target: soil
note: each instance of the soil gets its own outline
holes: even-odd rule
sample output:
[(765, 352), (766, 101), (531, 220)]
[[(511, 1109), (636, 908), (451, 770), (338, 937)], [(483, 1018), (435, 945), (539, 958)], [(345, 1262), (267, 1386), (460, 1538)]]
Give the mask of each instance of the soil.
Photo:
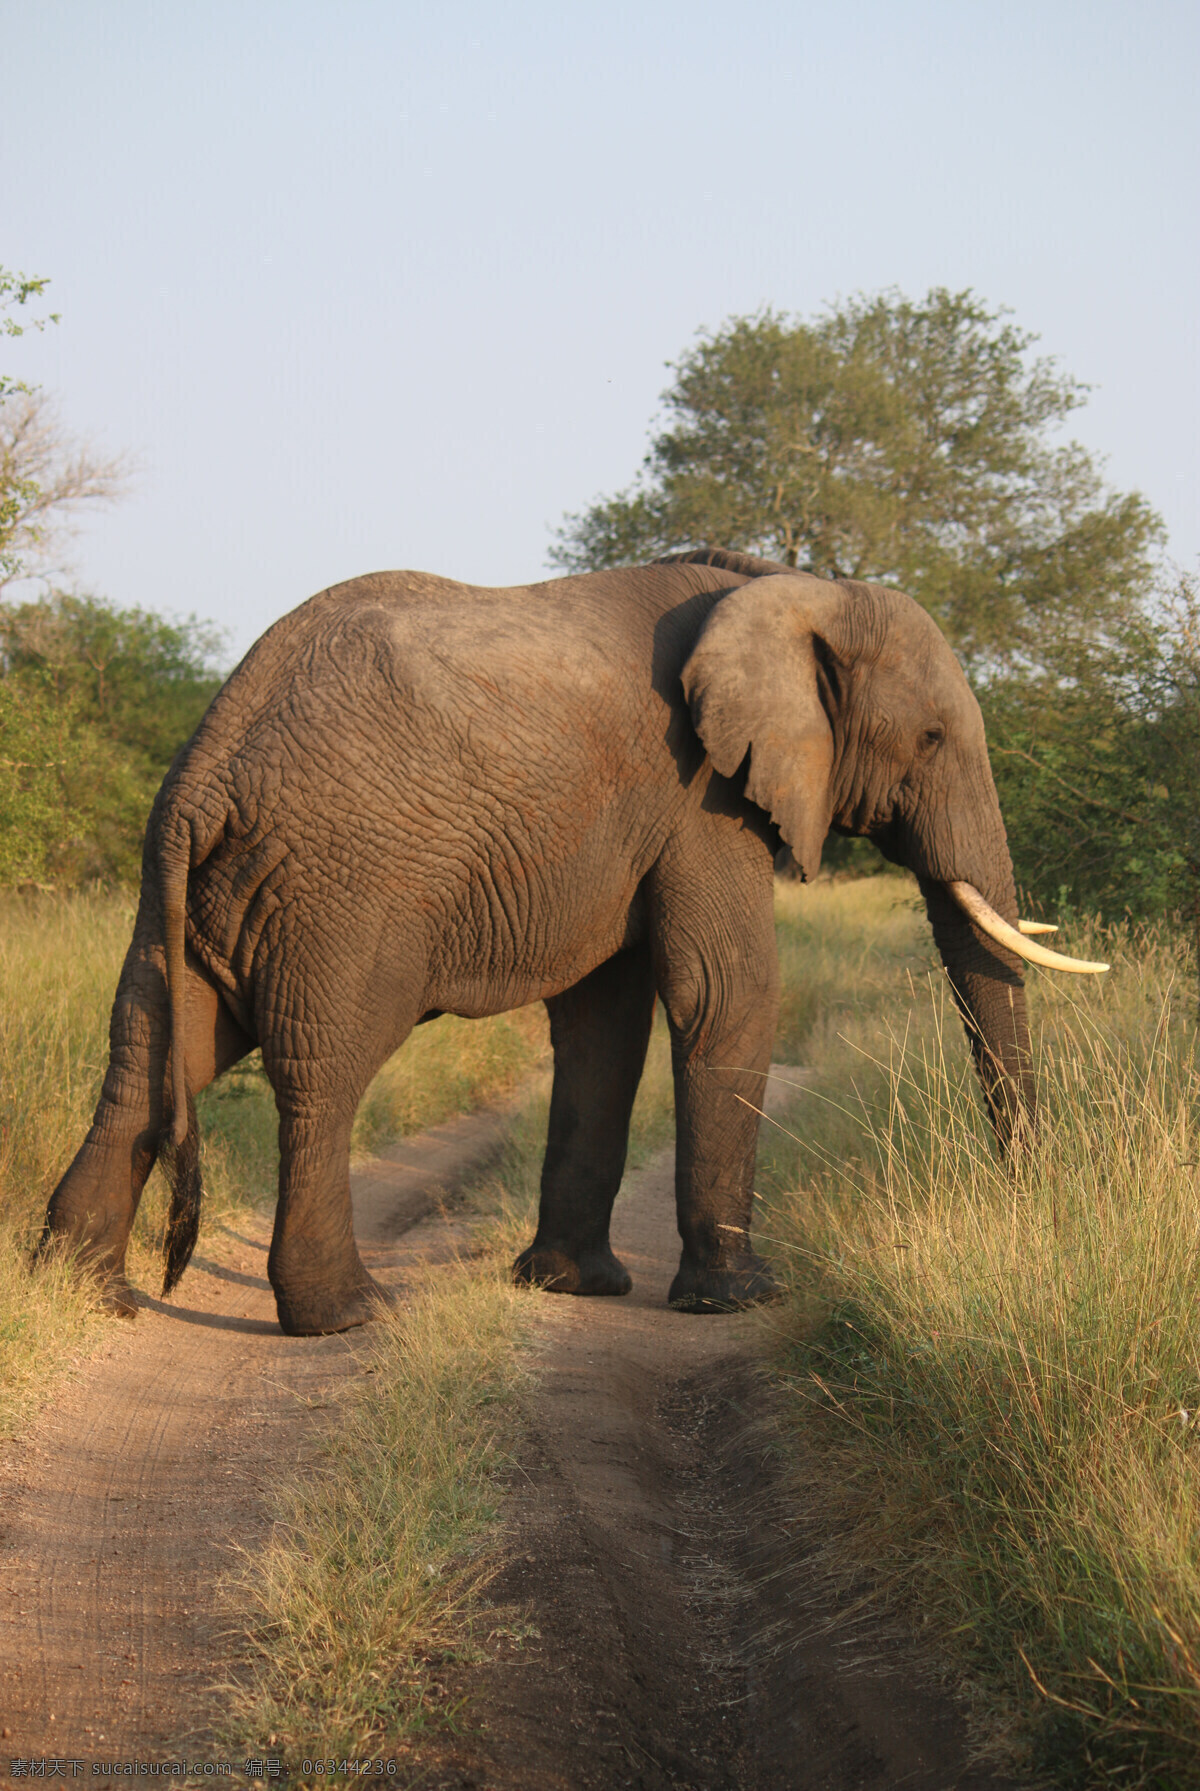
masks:
[[(628, 1178), (614, 1214), (613, 1246), (635, 1281), (627, 1299), (550, 1300), (539, 1333), (539, 1372), (526, 1448), (507, 1501), (508, 1563), (488, 1594), (496, 1616), (491, 1658), (447, 1677), (447, 1691), (466, 1694), (477, 1732), (468, 1744), (446, 1754), (425, 1783), (445, 1791), (839, 1791), (1003, 1791), (1011, 1782), (970, 1764), (965, 1715), (903, 1632), (836, 1599), (814, 1565), (821, 1541), (796, 1542), (793, 1482), (780, 1466), (773, 1393), (757, 1365), (753, 1318), (675, 1314), (665, 1303), (677, 1262), (672, 1152)], [(801, 1072), (775, 1065), (767, 1112), (779, 1112)]]
[[(171, 1303), (140, 1295), (136, 1321), (113, 1320), (110, 1337), (18, 1445), (0, 1454), (0, 1776), (16, 1758), (104, 1761), (214, 1758), (211, 1686), (230, 1654), (229, 1619), (215, 1596), (215, 1582), (238, 1548), (253, 1552), (269, 1532), (264, 1492), (271, 1479), (311, 1447), (340, 1381), (358, 1370), (361, 1333), (298, 1340), (282, 1336), (266, 1272), (270, 1216), (251, 1216), (206, 1235)], [(498, 1110), (459, 1118), (396, 1144), (352, 1174), (356, 1230), (363, 1259), (382, 1285), (396, 1287), (414, 1262), (453, 1256), (462, 1242), (461, 1226), (437, 1210), (443, 1196), (500, 1149), (510, 1115)]]
[[(418, 1783), (442, 1791), (598, 1791), (692, 1787), (696, 1791), (1002, 1791), (1003, 1781), (969, 1765), (965, 1718), (907, 1640), (839, 1610), (792, 1536), (785, 1484), (771, 1445), (771, 1395), (755, 1369), (751, 1320), (671, 1313), (664, 1300), (677, 1255), (670, 1152), (627, 1179), (614, 1219), (614, 1246), (635, 1277), (628, 1299), (545, 1299), (522, 1466), (507, 1492), (505, 1565), (489, 1591), (489, 1641), (469, 1663), (445, 1663), (447, 1699), (467, 1698), (464, 1735), (428, 1746)], [(213, 1583), (234, 1549), (254, 1550), (268, 1532), (264, 1491), (272, 1476), (311, 1447), (338, 1382), (358, 1371), (356, 1336), (292, 1340), (280, 1335), (264, 1270), (269, 1235), (264, 1220), (227, 1229), (191, 1267), (173, 1305), (147, 1299), (135, 1325), (118, 1327), (0, 1469), (0, 1775), (11, 1759), (114, 1760), (214, 1759), (212, 1681), (231, 1648)], [(439, 1198), (499, 1147), (506, 1116), (484, 1113), (402, 1143), (355, 1174), (356, 1228), (371, 1272), (396, 1287), (415, 1263), (452, 1258), (465, 1233)]]

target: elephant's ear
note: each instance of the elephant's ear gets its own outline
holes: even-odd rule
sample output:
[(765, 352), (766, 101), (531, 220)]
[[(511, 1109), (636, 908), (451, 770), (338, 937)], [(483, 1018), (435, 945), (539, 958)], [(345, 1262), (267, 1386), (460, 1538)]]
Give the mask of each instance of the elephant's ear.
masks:
[(815, 878), (830, 820), (834, 742), (831, 724), (821, 699), (817, 669), (821, 622), (831, 621), (839, 598), (838, 586), (802, 575), (778, 575), (752, 580), (717, 602), (681, 675), (694, 726), (717, 773), (731, 778), (750, 754), (745, 787), (747, 798), (768, 812), (790, 846), (805, 881)]

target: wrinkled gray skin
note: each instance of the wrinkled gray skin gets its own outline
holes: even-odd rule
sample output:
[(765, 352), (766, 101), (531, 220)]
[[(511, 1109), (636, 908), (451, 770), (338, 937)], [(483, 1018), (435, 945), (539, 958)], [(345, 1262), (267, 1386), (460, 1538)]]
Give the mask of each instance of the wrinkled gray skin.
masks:
[[(513, 589), (475, 589), (416, 572), (370, 575), (321, 593), (268, 631), (233, 674), (165, 779), (148, 823), (140, 907), (112, 1013), (110, 1062), (91, 1130), (49, 1203), (44, 1243), (73, 1245), (103, 1278), (111, 1305), (132, 1308), (123, 1262), (139, 1195), (160, 1148), (175, 1186), (166, 1282), (178, 1279), (194, 1241), (200, 1200), (193, 1095), (259, 1043), (280, 1114), (281, 1182), (268, 1270), (285, 1332), (334, 1332), (365, 1321), (379, 1295), (354, 1245), (348, 1177), (351, 1122), (369, 1080), (415, 1025), (442, 1012), (481, 1017), (544, 999), (550, 1015), (555, 1070), (537, 1233), (514, 1274), (560, 1292), (623, 1294), (630, 1278), (609, 1247), (609, 1221), (657, 995), (670, 1022), (676, 1099), (678, 1224), (684, 1248), (670, 1302), (688, 1311), (730, 1310), (771, 1295), (775, 1284), (749, 1238), (757, 1126), (776, 1023), (778, 980), (772, 921), (772, 861), (782, 835), (811, 879), (828, 829), (869, 836), (918, 875), (1002, 1147), (1032, 1121), (1034, 1100), (1020, 963), (975, 930), (943, 890), (946, 880), (969, 880), (1009, 922), (1017, 919), (1012, 872), (977, 706), (947, 642), (912, 599), (875, 585), (822, 581), (736, 555), (714, 553)], [(170, 1144), (176, 1069), (187, 1082), (187, 1137)], [(173, 1048), (167, 972), (174, 961), (182, 1060)]]

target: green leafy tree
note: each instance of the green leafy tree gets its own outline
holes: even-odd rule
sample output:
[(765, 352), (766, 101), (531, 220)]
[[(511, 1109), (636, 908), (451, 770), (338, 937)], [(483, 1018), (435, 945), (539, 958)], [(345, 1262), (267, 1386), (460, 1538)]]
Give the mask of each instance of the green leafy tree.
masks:
[(4, 678), (0, 680), (0, 886), (27, 883), (44, 885), (104, 874), (130, 876), (135, 817), (139, 807), (144, 825), (144, 792), (125, 755), (88, 722), (75, 705), (61, 701), (41, 680)]
[(221, 681), (215, 664), (223, 642), (219, 632), (192, 619), (178, 623), (139, 609), (121, 609), (93, 597), (61, 593), (35, 602), (0, 605), (0, 824), (7, 842), (0, 854), (0, 881), (74, 882), (93, 877), (136, 879), (145, 820), (157, 785), (176, 750), (190, 736)]
[(968, 665), (977, 668), (1036, 658), (1042, 637), (1082, 623), (1096, 631), (1120, 619), (1149, 587), (1162, 524), (1142, 496), (1108, 491), (1093, 458), (1078, 444), (1057, 444), (1052, 434), (1085, 400), (1087, 390), (1046, 360), (1030, 358), (1035, 339), (970, 293), (935, 289), (917, 303), (895, 292), (850, 301), (807, 323), (770, 310), (706, 334), (674, 366), (675, 379), (663, 396), (666, 417), (633, 488), (566, 519), (551, 557), (566, 570), (596, 569), (712, 544), (740, 549), (823, 575), (879, 580), (906, 588), (930, 610)]
[(63, 703), (132, 755), (146, 771), (159, 777), (182, 742), (190, 735), (221, 682), (216, 665), (225, 642), (221, 631), (192, 617), (178, 622), (139, 608), (120, 608), (102, 599), (75, 593), (58, 593), (38, 601), (0, 606), (0, 665), (10, 678), (36, 677)]
[(989, 679), (981, 689), (992, 763), (1006, 819), (1018, 883), (1048, 910), (1067, 905), (1140, 918), (1169, 913), (1185, 914), (1200, 932), (1200, 807), (1196, 795), (1200, 773), (1200, 600), (1194, 580), (1182, 578), (1158, 607), (1132, 613), (1101, 639), (1062, 638), (1047, 645), (1045, 664)]
[[(29, 316), (16, 317), (12, 314), (14, 310), (22, 311), (30, 301), (41, 297), (49, 283), (46, 277), (29, 277), (0, 267), (0, 334), (11, 338), (20, 336), (30, 329), (42, 330), (48, 322), (59, 322), (58, 314), (52, 313), (42, 319)], [(14, 393), (28, 393), (30, 389), (27, 384), (0, 372), (0, 400)]]
[[(1086, 388), (1033, 351), (1036, 338), (971, 293), (935, 289), (916, 302), (894, 291), (850, 300), (809, 321), (768, 310), (707, 333), (674, 366), (661, 425), (633, 487), (566, 519), (551, 557), (566, 570), (596, 569), (706, 546), (732, 547), (822, 575), (876, 580), (905, 588), (933, 614), (959, 653), (983, 704), (1019, 882), (1047, 907), (1068, 903), (1145, 916), (1200, 906), (1200, 741), (1196, 598), (1186, 580), (1166, 606), (1159, 600), (1161, 521), (1142, 496), (1107, 489), (1096, 459), (1060, 431), (1086, 399)], [(877, 859), (861, 842), (832, 841), (826, 862), (861, 869)]]
[[(145, 817), (156, 786), (173, 753), (193, 729), (219, 682), (214, 665), (220, 637), (194, 620), (180, 623), (76, 594), (51, 591), (38, 601), (0, 602), (0, 884), (136, 876)], [(115, 497), (126, 469), (68, 438), (47, 395), (0, 372), (0, 589), (16, 579), (49, 582), (50, 560), (71, 514), (82, 503)], [(0, 335), (12, 338), (58, 319), (27, 314), (25, 309), (42, 296), (48, 281), (0, 270)]]

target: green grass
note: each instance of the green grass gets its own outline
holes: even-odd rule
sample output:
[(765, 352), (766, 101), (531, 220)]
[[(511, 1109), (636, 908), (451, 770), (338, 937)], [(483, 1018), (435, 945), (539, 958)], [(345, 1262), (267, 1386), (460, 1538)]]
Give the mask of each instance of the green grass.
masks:
[[(779, 926), (796, 1019), (792, 1055), (816, 1071), (790, 1122), (795, 1138), (773, 1131), (760, 1157), (760, 1229), (791, 1282), (789, 1300), (764, 1319), (766, 1345), (790, 1395), (809, 1527), (841, 1540), (826, 1560), (848, 1585), (872, 1562), (880, 1596), (916, 1612), (972, 1687), (980, 1736), (1063, 1785), (1200, 1786), (1200, 1333), (1200, 1132), (1193, 972), (1184, 946), (1164, 930), (1078, 930), (1066, 948), (1113, 961), (1106, 980), (1029, 977), (1043, 1106), (1040, 1149), (1014, 1176), (996, 1164), (956, 1020), (909, 885), (883, 878), (868, 884), (780, 892)], [(807, 1008), (793, 990), (809, 963), (823, 1000)]]
[[(481, 1222), (480, 1239), (490, 1253), (495, 1253), (501, 1262), (509, 1262), (532, 1237), (535, 1223), (541, 1166), (545, 1146), (549, 1099), (548, 1090), (532, 1092), (515, 1118), (497, 1165), (475, 1181), (470, 1191), (471, 1206)], [(674, 1104), (668, 1032), (660, 1005), (658, 1009), (630, 1126), (627, 1173), (641, 1166), (650, 1156), (674, 1140)]]
[(415, 1029), (406, 1044), (380, 1071), (361, 1102), (352, 1136), (355, 1155), (371, 1154), (391, 1138), (411, 1134), (448, 1118), (509, 1095), (536, 1070), (549, 1065), (548, 1026), (543, 1006), (537, 1005), (482, 1021), (460, 1019), (449, 1015)]

